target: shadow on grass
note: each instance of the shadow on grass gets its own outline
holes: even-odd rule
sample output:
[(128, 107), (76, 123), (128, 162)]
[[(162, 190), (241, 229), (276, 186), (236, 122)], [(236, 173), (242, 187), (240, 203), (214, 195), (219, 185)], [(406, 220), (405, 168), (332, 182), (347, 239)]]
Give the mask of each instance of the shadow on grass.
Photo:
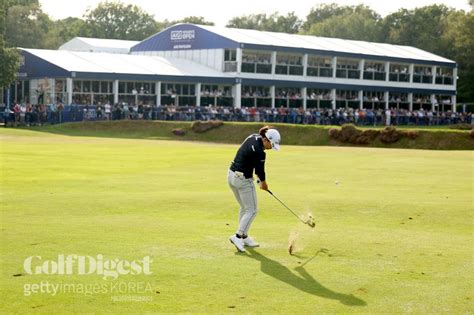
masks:
[(324, 298), (336, 300), (340, 301), (342, 304), (352, 306), (366, 306), (367, 303), (351, 294), (344, 294), (333, 291), (323, 286), (317, 281), (301, 266), (294, 269), (299, 275), (299, 276), (290, 271), (287, 267), (276, 261), (268, 258), (252, 249), (246, 249), (251, 254), (246, 256), (261, 262), (261, 271), (266, 274), (276, 279), (286, 283), (304, 292)]

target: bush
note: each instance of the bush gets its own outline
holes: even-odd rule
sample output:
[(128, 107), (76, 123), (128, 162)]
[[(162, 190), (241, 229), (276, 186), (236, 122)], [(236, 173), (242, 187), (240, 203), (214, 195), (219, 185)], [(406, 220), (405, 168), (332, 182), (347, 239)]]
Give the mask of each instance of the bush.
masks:
[(419, 135), (418, 131), (408, 130), (410, 131), (407, 131), (403, 132), (403, 136), (407, 137), (408, 138), (413, 140), (417, 138)]
[(335, 128), (331, 128), (330, 130), (329, 128), (328, 134), (330, 138), (334, 139), (339, 140), (340, 130)]
[(472, 130), (471, 128), (470, 137), (474, 139), (474, 127)]
[(192, 123), (191, 127), (194, 132), (199, 133), (203, 133), (212, 129), (218, 128), (219, 127), (223, 125), (223, 122), (219, 120), (214, 120), (216, 121), (196, 121)]
[(357, 144), (368, 144), (375, 139), (376, 139), (379, 134), (379, 130), (367, 130), (361, 131), (355, 128), (355, 126), (351, 124), (344, 124), (340, 130), (334, 128), (330, 129), (328, 133), (330, 138), (346, 143)]
[(186, 132), (184, 129), (180, 129), (181, 128), (177, 129), (173, 129), (172, 131), (174, 135), (179, 136), (183, 136), (187, 133)]
[(403, 133), (397, 130), (395, 127), (389, 126), (382, 130), (380, 134), (380, 140), (385, 143), (394, 143), (396, 142), (402, 137)]
[(463, 130), (470, 130), (472, 127), (472, 125), (465, 123), (459, 123), (461, 124), (450, 125), (449, 127), (450, 129)]
[(355, 128), (356, 127), (352, 124), (346, 124), (342, 126), (340, 134), (340, 140), (343, 142), (353, 143), (357, 143), (357, 139), (361, 131)]

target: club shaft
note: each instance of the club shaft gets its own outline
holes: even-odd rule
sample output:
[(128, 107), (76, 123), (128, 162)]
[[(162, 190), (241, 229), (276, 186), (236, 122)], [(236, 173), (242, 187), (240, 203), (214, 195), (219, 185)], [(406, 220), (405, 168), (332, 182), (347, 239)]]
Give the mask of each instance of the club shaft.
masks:
[(303, 223), (305, 224), (307, 223), (303, 220), (294, 212), (284, 203), (278, 198), (269, 190), (266, 190), (278, 201), (287, 209), (297, 218)]

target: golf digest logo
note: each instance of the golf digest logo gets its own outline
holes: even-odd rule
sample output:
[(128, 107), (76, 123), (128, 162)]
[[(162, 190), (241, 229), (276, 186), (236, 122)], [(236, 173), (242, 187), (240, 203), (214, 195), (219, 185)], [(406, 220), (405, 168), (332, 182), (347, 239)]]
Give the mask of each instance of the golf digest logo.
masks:
[(60, 254), (56, 260), (43, 260), (41, 256), (31, 256), (25, 259), (23, 266), (26, 273), (30, 275), (37, 275), (41, 274), (52, 275), (91, 275), (93, 274), (102, 275), (104, 280), (116, 279), (120, 276), (125, 275), (138, 275), (140, 274), (149, 275), (153, 274), (150, 269), (152, 261), (148, 255), (141, 259), (132, 261), (116, 259), (106, 259), (100, 254), (95, 257), (90, 256), (72, 255), (64, 255)]

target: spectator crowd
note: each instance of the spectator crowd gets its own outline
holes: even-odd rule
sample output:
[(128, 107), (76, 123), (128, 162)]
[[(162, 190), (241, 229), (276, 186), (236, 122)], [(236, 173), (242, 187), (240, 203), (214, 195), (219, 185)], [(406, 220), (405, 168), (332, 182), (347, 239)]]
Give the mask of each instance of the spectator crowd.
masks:
[(107, 120), (157, 120), (180, 121), (209, 120), (258, 122), (271, 123), (275, 122), (282, 123), (327, 125), (341, 125), (347, 123), (352, 123), (358, 125), (446, 125), (462, 123), (469, 124), (474, 124), (474, 114), (448, 111), (442, 112), (421, 109), (412, 111), (404, 109), (364, 109), (342, 108), (335, 109), (291, 108), (245, 107), (239, 108), (216, 106), (176, 106), (172, 105), (160, 106), (125, 104), (108, 104), (95, 106), (69, 105), (56, 104), (46, 105), (16, 104), (10, 107), (0, 105), (3, 116), (4, 126), (57, 124), (65, 122)]

